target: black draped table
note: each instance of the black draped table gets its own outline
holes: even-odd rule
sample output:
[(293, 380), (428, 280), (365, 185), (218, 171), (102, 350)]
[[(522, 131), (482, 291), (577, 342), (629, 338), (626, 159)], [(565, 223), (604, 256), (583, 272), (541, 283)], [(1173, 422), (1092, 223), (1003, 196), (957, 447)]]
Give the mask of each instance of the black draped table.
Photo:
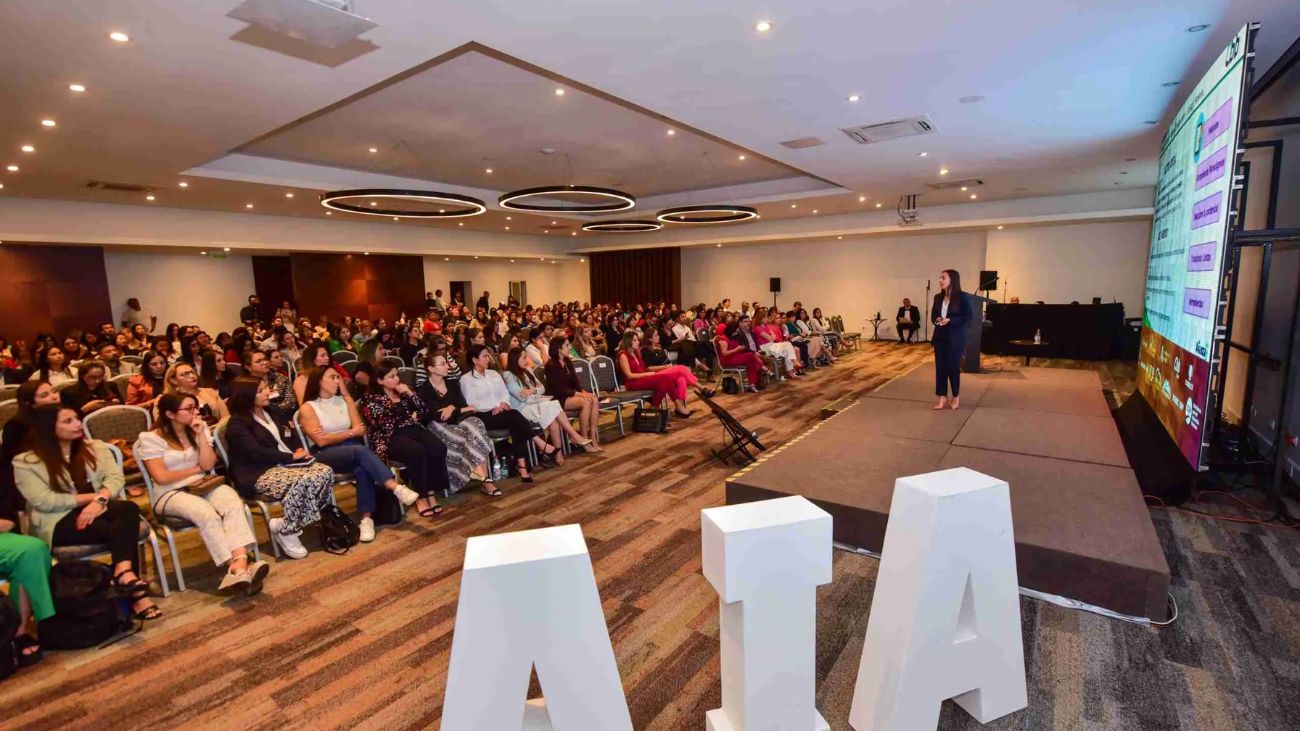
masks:
[[(1125, 329), (1123, 304), (1117, 303), (1096, 305), (1090, 304), (1008, 304), (994, 303), (989, 305), (987, 317), (988, 326), (983, 335), (982, 352), (987, 354), (1103, 360), (1122, 357)], [(1033, 340), (1036, 331), (1040, 331), (1046, 346), (1020, 346), (1012, 344), (1013, 340)]]

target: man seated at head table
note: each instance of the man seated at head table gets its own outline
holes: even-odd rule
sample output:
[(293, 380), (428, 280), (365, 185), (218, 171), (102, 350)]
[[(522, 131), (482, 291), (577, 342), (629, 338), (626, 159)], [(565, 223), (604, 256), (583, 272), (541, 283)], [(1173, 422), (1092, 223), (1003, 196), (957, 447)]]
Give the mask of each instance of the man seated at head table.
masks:
[(896, 319), (896, 328), (899, 338), (899, 342), (904, 342), (911, 339), (919, 327), (920, 315), (919, 309), (910, 303), (910, 299), (904, 297), (902, 306), (898, 308)]

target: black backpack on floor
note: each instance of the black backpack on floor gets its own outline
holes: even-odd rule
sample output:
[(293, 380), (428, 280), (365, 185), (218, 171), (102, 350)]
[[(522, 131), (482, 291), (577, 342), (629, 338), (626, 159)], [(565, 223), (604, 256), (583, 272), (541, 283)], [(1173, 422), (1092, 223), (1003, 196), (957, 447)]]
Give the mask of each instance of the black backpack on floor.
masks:
[(320, 531), (321, 544), (327, 552), (339, 555), (347, 553), (350, 548), (358, 544), (360, 539), (360, 529), (356, 522), (335, 505), (329, 504), (321, 509), (318, 524)]
[(62, 561), (52, 567), (49, 581), (55, 610), (54, 616), (40, 621), (38, 627), (41, 645), (49, 649), (83, 649), (97, 646), (132, 627), (131, 622), (124, 614), (118, 594), (111, 586), (112, 570), (110, 566), (98, 562), (79, 560)]
[(7, 678), (15, 673), (17, 669), (17, 654), (13, 641), (21, 625), (21, 615), (16, 607), (9, 597), (0, 594), (0, 680)]
[(371, 518), (377, 526), (387, 526), (400, 524), (403, 520), (405, 509), (392, 491), (378, 487), (376, 491), (375, 500), (376, 506)]

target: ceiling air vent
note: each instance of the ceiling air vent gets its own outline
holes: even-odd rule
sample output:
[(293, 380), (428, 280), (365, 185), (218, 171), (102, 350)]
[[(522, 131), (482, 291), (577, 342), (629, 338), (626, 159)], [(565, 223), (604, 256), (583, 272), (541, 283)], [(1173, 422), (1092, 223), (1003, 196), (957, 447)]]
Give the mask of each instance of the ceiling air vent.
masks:
[(791, 149), (801, 149), (818, 146), (825, 145), (826, 142), (816, 137), (807, 137), (803, 138), (795, 139), (780, 142), (781, 145)]
[(913, 117), (849, 128), (842, 129), (849, 137), (860, 144), (872, 144), (898, 138), (929, 134), (934, 132), (938, 129), (926, 114)]
[(972, 188), (983, 185), (984, 181), (980, 178), (971, 178), (960, 180), (947, 180), (936, 182), (925, 183), (930, 189), (939, 191), (946, 190)]
[(89, 189), (102, 190), (117, 192), (136, 193), (152, 192), (155, 188), (148, 186), (134, 184), (98, 181), (91, 180), (84, 186)]

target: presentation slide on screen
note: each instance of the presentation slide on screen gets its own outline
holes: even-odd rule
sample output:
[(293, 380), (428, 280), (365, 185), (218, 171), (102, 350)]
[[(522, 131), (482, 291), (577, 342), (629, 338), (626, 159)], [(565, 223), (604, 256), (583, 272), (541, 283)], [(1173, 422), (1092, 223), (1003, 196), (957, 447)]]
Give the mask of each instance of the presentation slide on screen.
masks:
[(1245, 98), (1247, 28), (1243, 28), (1194, 88), (1165, 135), (1160, 156), (1139, 362), (1139, 388), (1193, 468), (1201, 468), (1202, 438), (1209, 397), (1210, 365), (1227, 232), (1230, 222), (1229, 209), (1239, 141), (1240, 117)]

